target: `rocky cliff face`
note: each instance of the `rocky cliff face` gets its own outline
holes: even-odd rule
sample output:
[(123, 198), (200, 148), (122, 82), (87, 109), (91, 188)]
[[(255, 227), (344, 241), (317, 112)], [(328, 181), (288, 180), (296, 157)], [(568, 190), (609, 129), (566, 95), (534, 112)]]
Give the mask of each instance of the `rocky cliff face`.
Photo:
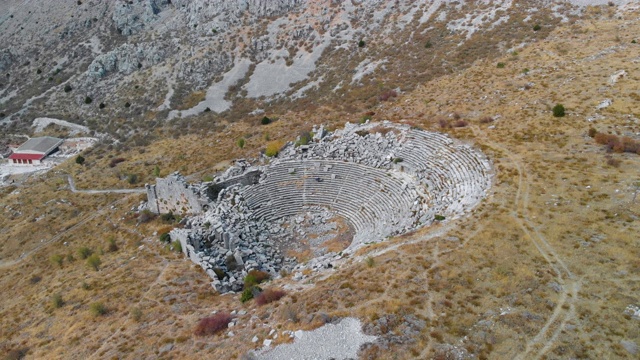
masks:
[[(490, 57), (544, 36), (556, 23), (580, 15), (580, 8), (562, 1), (537, 0), (518, 3), (510, 0), (482, 1), (404, 0), (390, 1), (216, 0), (57, 1), (54, 5), (8, 0), (0, 4), (0, 72), (0, 121), (10, 133), (26, 126), (35, 115), (54, 115), (124, 136), (132, 131), (148, 127), (145, 119), (163, 120), (168, 117), (201, 116), (206, 108), (218, 112), (230, 111), (241, 114), (270, 107), (273, 99), (294, 99), (310, 96), (329, 101), (348, 98), (355, 90), (363, 92), (368, 99), (375, 99), (381, 89), (410, 88), (420, 81), (465, 67), (480, 58)], [(113, 118), (131, 119), (125, 126), (114, 126)], [(531, 30), (536, 22), (542, 24), (540, 32)], [(88, 96), (94, 100), (91, 106), (82, 101)], [(234, 106), (241, 100), (247, 109)]]

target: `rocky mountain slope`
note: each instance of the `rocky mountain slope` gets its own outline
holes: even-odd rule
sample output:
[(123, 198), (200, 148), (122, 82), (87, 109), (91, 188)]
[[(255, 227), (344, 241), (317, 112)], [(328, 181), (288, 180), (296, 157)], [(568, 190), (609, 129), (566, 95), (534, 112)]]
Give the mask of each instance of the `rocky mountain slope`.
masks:
[(405, 1), (284, 1), (248, 0), (243, 2), (167, 0), (105, 1), (59, 1), (53, 7), (39, 2), (10, 0), (1, 3), (0, 36), (0, 111), (5, 134), (25, 132), (34, 116), (54, 116), (85, 125), (97, 131), (107, 131), (124, 141), (154, 135), (154, 129), (169, 124), (177, 131), (191, 132), (220, 121), (219, 112), (227, 119), (239, 119), (265, 111), (276, 112), (305, 103), (294, 99), (306, 98), (315, 103), (333, 103), (349, 110), (371, 106), (384, 91), (411, 89), (418, 83), (444, 74), (461, 70), (480, 58), (492, 57), (544, 37), (557, 23), (571, 21), (585, 9), (564, 1), (537, 0), (533, 1), (445, 1), (439, 0)]
[[(285, 27), (312, 9), (322, 14), (317, 2), (294, 3), (285, 15), (243, 6), (229, 30), (217, 30), (231, 59), (219, 74), (205, 74), (203, 84), (188, 82), (188, 64), (213, 56), (194, 34), (204, 26), (185, 30), (193, 2), (168, 3), (60, 2), (59, 8), (34, 1), (6, 1), (0, 5), (2, 79), (0, 112), (5, 112), (0, 137), (34, 130), (29, 127), (34, 117), (57, 117), (107, 131), (126, 145), (103, 144), (84, 152), (84, 165), (69, 160), (53, 170), (0, 188), (0, 355), (9, 358), (101, 359), (106, 358), (187, 358), (245, 359), (266, 356), (281, 343), (300, 344), (307, 331), (355, 316), (354, 329), (377, 338), (357, 352), (362, 359), (500, 359), (637, 358), (640, 353), (640, 296), (640, 209), (639, 156), (596, 141), (597, 133), (640, 142), (640, 111), (638, 104), (640, 9), (638, 2), (572, 1), (574, 6), (552, 2), (509, 2), (405, 2), (327, 2), (327, 13), (345, 13), (345, 29), (363, 29), (362, 48), (359, 33), (326, 46), (306, 79), (268, 96), (252, 98), (260, 88), (249, 86), (262, 65), (293, 69), (296, 58), (278, 59), (273, 46), (257, 58), (246, 41), (268, 33), (272, 21), (288, 21), (272, 30), (289, 40)], [(242, 303), (240, 294), (218, 295), (205, 272), (161, 240), (161, 234), (181, 225), (174, 216), (153, 216), (135, 211), (146, 197), (135, 194), (72, 192), (67, 176), (72, 176), (78, 190), (137, 187), (178, 170), (192, 180), (204, 180), (227, 168), (234, 159), (260, 157), (267, 146), (291, 141), (318, 123), (335, 130), (370, 117), (374, 121), (388, 120), (428, 131), (442, 132), (483, 152), (494, 165), (495, 177), (487, 197), (470, 214), (367, 246), (322, 273), (285, 274), (260, 286), (286, 295), (263, 306), (253, 299)], [(110, 69), (101, 78), (91, 74), (90, 64), (117, 49), (137, 48), (161, 50), (166, 58), (155, 65), (145, 62), (122, 71)], [(214, 314), (228, 315), (232, 322), (218, 335), (198, 335), (200, 321)], [(113, 16), (116, 4), (130, 8), (118, 34)], [(200, 101), (224, 95), (221, 101), (197, 109)], [(565, 117), (553, 116), (555, 104), (565, 104)], [(331, 336), (318, 343), (326, 350), (334, 350)], [(295, 53), (313, 54), (315, 48), (302, 45)], [(264, 114), (277, 121), (261, 125)], [(243, 27), (259, 11), (253, 26)], [(192, 116), (180, 117), (195, 105)], [(296, 100), (291, 96), (308, 85)], [(282, 89), (274, 79), (269, 88)], [(57, 72), (53, 63), (66, 64)]]

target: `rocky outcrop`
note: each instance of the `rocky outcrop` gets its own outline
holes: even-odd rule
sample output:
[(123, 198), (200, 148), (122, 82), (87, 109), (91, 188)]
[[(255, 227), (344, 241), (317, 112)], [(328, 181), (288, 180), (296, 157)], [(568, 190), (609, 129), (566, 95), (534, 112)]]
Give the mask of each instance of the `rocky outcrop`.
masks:
[(129, 1), (116, 1), (114, 7), (112, 18), (118, 32), (125, 36), (129, 36), (137, 33), (143, 30), (147, 24), (154, 22), (158, 19), (158, 14), (172, 2), (169, 0), (148, 0), (134, 3)]
[(11, 66), (13, 62), (13, 58), (14, 58), (10, 50), (8, 49), (2, 49), (4, 50), (0, 50), (0, 71), (3, 71)]
[(95, 58), (88, 68), (88, 75), (93, 78), (99, 79), (113, 73), (129, 74), (141, 68), (158, 64), (164, 60), (166, 55), (165, 50), (152, 43), (141, 43), (137, 44), (124, 44), (116, 49)]

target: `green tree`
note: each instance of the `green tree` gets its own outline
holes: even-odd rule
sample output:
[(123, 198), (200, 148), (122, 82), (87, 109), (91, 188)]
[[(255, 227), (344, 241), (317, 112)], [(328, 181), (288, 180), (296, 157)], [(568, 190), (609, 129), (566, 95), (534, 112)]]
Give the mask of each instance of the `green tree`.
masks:
[(85, 161), (85, 158), (83, 156), (79, 155), (78, 155), (75, 160), (76, 164), (83, 165)]
[(553, 116), (556, 117), (564, 117), (565, 115), (565, 108), (562, 104), (558, 104), (554, 106), (552, 110), (553, 112)]
[(366, 44), (364, 40), (360, 40), (358, 43), (358, 47), (362, 48), (366, 46)]

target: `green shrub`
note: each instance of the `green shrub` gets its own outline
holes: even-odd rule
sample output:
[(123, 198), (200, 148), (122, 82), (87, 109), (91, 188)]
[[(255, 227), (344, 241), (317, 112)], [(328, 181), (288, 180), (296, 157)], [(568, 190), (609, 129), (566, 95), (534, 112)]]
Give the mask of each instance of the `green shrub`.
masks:
[(69, 262), (70, 263), (75, 261), (76, 260), (72, 253), (68, 253), (66, 256), (67, 262)]
[(441, 221), (445, 220), (445, 217), (441, 215), (435, 215), (434, 218), (436, 221)]
[(245, 289), (249, 288), (253, 286), (261, 283), (269, 279), (270, 277), (269, 273), (263, 271), (257, 270), (250, 270), (244, 280), (244, 285)]
[(63, 306), (64, 304), (64, 302), (60, 293), (56, 293), (58, 294), (54, 294), (52, 298), (52, 304), (54, 308), (59, 308)]
[(100, 258), (97, 254), (93, 254), (87, 258), (87, 264), (88, 266), (96, 271), (98, 271), (101, 264), (101, 262)]
[(160, 235), (160, 241), (167, 244), (171, 242), (171, 238), (169, 233), (163, 233), (161, 234)]
[(139, 323), (142, 318), (143, 314), (141, 309), (137, 307), (134, 307), (131, 311), (131, 315), (134, 321)]
[(224, 279), (226, 275), (224, 271), (221, 268), (217, 267), (215, 268), (213, 268), (213, 270), (219, 280), (223, 280)]
[(106, 106), (102, 101), (99, 105), (99, 109), (104, 109)]
[(153, 175), (156, 177), (160, 177), (160, 169), (158, 165), (155, 165), (153, 172)]
[(427, 48), (428, 49), (433, 47), (432, 43), (429, 41), (428, 40), (425, 44), (425, 48)]
[(533, 31), (537, 31), (541, 30), (541, 25), (539, 24), (535, 24), (533, 27)]
[(362, 48), (366, 46), (366, 44), (364, 40), (360, 40), (358, 43), (358, 47)]
[(393, 163), (396, 164), (404, 161), (403, 160), (403, 159), (399, 157), (397, 157), (393, 159)]
[(244, 138), (239, 138), (236, 143), (238, 147), (242, 149), (243, 147), (244, 149), (245, 143), (246, 142)]
[(86, 96), (84, 100), (85, 104), (91, 104), (92, 102), (92, 98), (88, 96)]
[(108, 240), (108, 244), (107, 251), (110, 252), (114, 252), (118, 250), (118, 245), (117, 247), (116, 241), (114, 237), (110, 237)]
[(66, 86), (65, 84), (64, 91), (65, 92), (67, 93), (73, 90), (71, 86), (68, 83)]
[(83, 156), (79, 155), (78, 155), (75, 160), (76, 164), (83, 165), (85, 161), (85, 158)]
[(505, 68), (506, 64), (502, 62), (498, 62), (497, 64), (497, 68), (501, 68), (499, 69)]
[(366, 259), (366, 263), (368, 267), (373, 267), (375, 264), (375, 260), (371, 257), (367, 257)]
[(176, 240), (172, 242), (171, 245), (172, 250), (178, 252), (182, 252), (182, 248), (181, 244), (179, 240)]
[(78, 253), (81, 259), (85, 259), (89, 257), (93, 252), (90, 248), (86, 247), (82, 247), (78, 249)]
[(265, 151), (265, 155), (269, 157), (274, 157), (274, 156), (278, 155), (279, 152), (283, 145), (282, 141), (276, 140), (267, 144)]
[(261, 124), (263, 125), (267, 125), (271, 123), (272, 121), (269, 117), (265, 116), (261, 119)]
[(128, 102), (126, 102), (124, 105), (125, 108), (128, 108), (132, 105)]
[(56, 266), (62, 267), (63, 260), (63, 256), (58, 254), (55, 254), (50, 256), (50, 262), (54, 265), (58, 265)]
[(246, 288), (242, 293), (240, 299), (241, 302), (244, 303), (252, 299), (253, 299), (253, 293), (251, 289), (252, 288)]
[(128, 183), (133, 185), (133, 184), (137, 183), (138, 179), (138, 178), (137, 174), (129, 174), (127, 178)]
[(310, 141), (311, 143), (312, 138), (311, 134), (308, 132), (304, 132), (300, 134), (299, 139), (296, 143), (297, 146), (302, 145), (308, 145)]
[(553, 116), (556, 117), (564, 117), (565, 115), (565, 108), (562, 104), (558, 104), (554, 106), (552, 110), (553, 112)]
[(165, 223), (172, 223), (176, 221), (176, 218), (172, 212), (170, 211), (169, 213), (161, 214), (160, 216), (161, 220)]
[(107, 309), (106, 308), (102, 302), (97, 302), (90, 304), (89, 308), (92, 315), (96, 317), (99, 316), (105, 315), (107, 313)]

